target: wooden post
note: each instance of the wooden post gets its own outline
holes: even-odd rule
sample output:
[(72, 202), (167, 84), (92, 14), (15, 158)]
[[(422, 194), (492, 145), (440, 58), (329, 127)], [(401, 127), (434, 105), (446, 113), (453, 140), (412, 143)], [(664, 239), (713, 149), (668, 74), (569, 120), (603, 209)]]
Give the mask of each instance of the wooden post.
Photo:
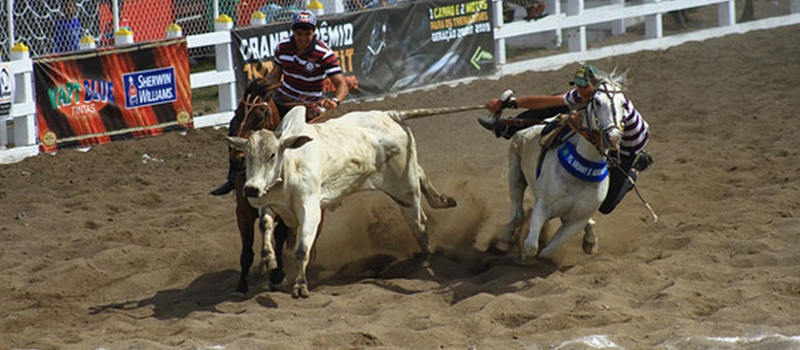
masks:
[[(567, 30), (567, 34), (568, 50), (571, 52), (583, 52), (587, 50), (586, 26), (580, 26), (576, 28), (571, 28)], [(568, 0), (566, 13), (568, 17), (571, 16), (578, 16), (582, 15), (585, 8), (584, 0)]]
[[(645, 37), (648, 39), (660, 38), (663, 37), (663, 15), (659, 13), (654, 15), (646, 16), (645, 22)], [(661, 2), (660, 0), (645, 0), (644, 3), (656, 3)]]

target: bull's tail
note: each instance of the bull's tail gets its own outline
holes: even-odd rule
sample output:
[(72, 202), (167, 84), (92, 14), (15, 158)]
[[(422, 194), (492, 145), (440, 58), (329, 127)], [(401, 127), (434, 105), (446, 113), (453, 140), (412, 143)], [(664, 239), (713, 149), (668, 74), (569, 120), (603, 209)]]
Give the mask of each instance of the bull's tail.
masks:
[(397, 117), (400, 121), (404, 121), (410, 119), (432, 116), (436, 115), (447, 114), (465, 111), (481, 109), (486, 108), (482, 105), (476, 105), (474, 106), (448, 107), (430, 108), (417, 109), (401, 110), (395, 111)]

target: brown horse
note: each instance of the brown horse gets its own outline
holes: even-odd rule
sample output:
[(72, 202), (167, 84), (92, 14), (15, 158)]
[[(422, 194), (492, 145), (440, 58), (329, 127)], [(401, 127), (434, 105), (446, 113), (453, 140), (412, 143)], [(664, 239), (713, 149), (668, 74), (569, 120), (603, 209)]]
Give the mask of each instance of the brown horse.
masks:
[[(273, 94), (278, 85), (268, 85), (266, 78), (259, 78), (250, 82), (245, 90), (244, 97), (235, 111), (235, 115), (229, 126), (229, 135), (244, 138), (248, 138), (253, 131), (261, 129), (275, 130), (278, 126), (282, 117), (281, 109), (273, 99)], [(259, 216), (259, 211), (250, 205), (243, 190), (246, 179), (243, 152), (231, 150), (229, 156), (230, 167), (235, 173), (233, 182), (235, 186), (237, 224), (242, 244), (240, 259), (241, 275), (235, 291), (246, 294), (249, 289), (247, 280), (254, 258), (253, 246), (254, 242), (254, 225)], [(274, 232), (275, 256), (278, 266), (267, 266), (267, 252), (262, 243), (260, 267), (263, 274), (269, 271), (269, 279), (271, 288), (281, 283), (286, 275), (283, 269), (282, 255), (284, 246), (289, 234), (289, 229), (280, 219), (277, 223)], [(284, 104), (284, 110), (299, 105), (308, 107), (307, 120), (312, 123), (323, 122), (329, 117), (331, 110), (321, 113), (313, 103), (301, 102)], [(259, 222), (260, 232), (264, 230), (263, 223)]]
[[(254, 131), (260, 129), (275, 130), (280, 122), (281, 118), (276, 105), (271, 96), (276, 87), (267, 84), (266, 79), (255, 79), (249, 83), (245, 91), (244, 97), (235, 111), (235, 115), (230, 124), (229, 134), (246, 138)], [(247, 278), (254, 259), (253, 245), (255, 232), (254, 225), (259, 216), (258, 210), (251, 206), (243, 192), (245, 180), (244, 153), (231, 150), (229, 156), (230, 167), (236, 171), (234, 178), (236, 202), (236, 211), (237, 223), (242, 244), (240, 263), (241, 272), (236, 291), (245, 294), (249, 291)], [(283, 269), (282, 256), (283, 246), (289, 234), (288, 228), (280, 221), (275, 230), (275, 252), (278, 262), (278, 268), (271, 272), (269, 278), (271, 284), (278, 284), (286, 277)], [(262, 248), (262, 261), (266, 253)]]

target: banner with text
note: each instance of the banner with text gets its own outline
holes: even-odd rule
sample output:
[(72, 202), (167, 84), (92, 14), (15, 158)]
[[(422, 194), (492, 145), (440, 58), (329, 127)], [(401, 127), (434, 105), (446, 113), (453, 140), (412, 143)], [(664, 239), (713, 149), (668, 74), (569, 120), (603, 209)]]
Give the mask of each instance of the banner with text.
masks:
[[(494, 74), (494, 45), (490, 15), (491, 2), (487, 0), (431, 0), (403, 3), (374, 10), (344, 14), (318, 19), (317, 36), (336, 52), (351, 90), (350, 98), (370, 97), (467, 77)], [(234, 44), (239, 48), (235, 57), (240, 91), (244, 91), (246, 84), (254, 78), (265, 76), (272, 66), (273, 53), (278, 43), (291, 35), (289, 24), (285, 22), (263, 26), (232, 30)], [(334, 86), (327, 84), (325, 92), (331, 92)]]
[(94, 51), (41, 57), (34, 60), (34, 69), (40, 149), (45, 152), (53, 152), (62, 148), (108, 143), (117, 140), (159, 135), (167, 131), (192, 128), (192, 107), (187, 45), (184, 38), (166, 41), (145, 43), (118, 48), (102, 48)]

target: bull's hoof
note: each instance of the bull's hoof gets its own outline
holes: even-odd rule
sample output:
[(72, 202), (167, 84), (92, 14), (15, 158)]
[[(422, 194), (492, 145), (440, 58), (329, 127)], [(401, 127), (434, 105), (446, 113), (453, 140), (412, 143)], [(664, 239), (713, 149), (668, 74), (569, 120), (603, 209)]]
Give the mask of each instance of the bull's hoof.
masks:
[(457, 206), (457, 202), (454, 198), (447, 196), (442, 196), (442, 201), (447, 204), (446, 205), (445, 208), (453, 208)]
[(260, 270), (259, 272), (263, 275), (270, 273), (278, 268), (277, 260), (273, 259), (262, 259), (260, 266)]
[(305, 285), (295, 285), (293, 289), (292, 296), (292, 298), (308, 298), (309, 296), (308, 286), (304, 284)]

